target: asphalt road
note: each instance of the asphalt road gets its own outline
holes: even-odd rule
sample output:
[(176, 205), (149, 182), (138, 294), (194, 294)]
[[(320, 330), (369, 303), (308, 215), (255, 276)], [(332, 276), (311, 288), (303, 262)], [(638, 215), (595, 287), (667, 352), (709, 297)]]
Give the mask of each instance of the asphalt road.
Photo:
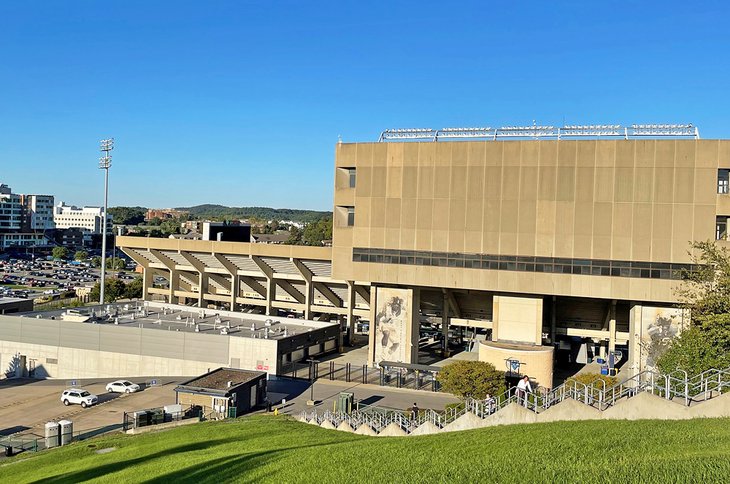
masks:
[(129, 378), (130, 381), (141, 384), (144, 390), (131, 394), (111, 394), (106, 392), (105, 384), (113, 380), (84, 380), (78, 382), (77, 386), (99, 396), (99, 403), (85, 410), (79, 405), (64, 406), (60, 399), (62, 391), (68, 387), (68, 382), (60, 380), (35, 381), (31, 380), (3, 380), (0, 384), (0, 435), (30, 435), (43, 436), (44, 424), (49, 421), (70, 420), (74, 423), (74, 433), (109, 426), (122, 424), (124, 412), (129, 412), (172, 404), (176, 401), (174, 390), (176, 383), (186, 379), (160, 380), (161, 386), (145, 387), (146, 378)]

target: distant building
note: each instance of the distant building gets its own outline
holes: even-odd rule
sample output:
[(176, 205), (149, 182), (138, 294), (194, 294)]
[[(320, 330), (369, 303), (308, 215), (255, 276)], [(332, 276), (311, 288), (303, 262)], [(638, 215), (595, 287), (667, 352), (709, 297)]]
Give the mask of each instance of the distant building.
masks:
[[(60, 202), (54, 209), (53, 217), (56, 228), (62, 229), (73, 228), (77, 228), (89, 234), (102, 234), (104, 210), (102, 207), (77, 207)], [(107, 234), (111, 234), (112, 230), (112, 215), (107, 215)]]
[(269, 234), (251, 234), (251, 243), (276, 244), (285, 244), (289, 239), (290, 235), (287, 231), (283, 233)]
[(51, 243), (43, 233), (34, 233), (13, 232), (9, 233), (0, 233), (0, 248), (5, 249), (14, 248), (45, 247), (51, 245)]
[(70, 248), (79, 248), (84, 246), (84, 233), (81, 229), (73, 228), (67, 229), (52, 229), (46, 233), (55, 244), (64, 246)]
[(147, 221), (157, 218), (164, 220), (166, 219), (177, 218), (181, 216), (189, 214), (189, 211), (184, 211), (169, 208), (165, 209), (148, 209), (144, 219)]
[(0, 184), (0, 232), (19, 231), (22, 229), (22, 206), (20, 200), (20, 195), (12, 193), (11, 188), (4, 184)]
[(204, 222), (202, 229), (203, 240), (214, 241), (239, 242), (250, 242), (251, 236), (251, 226), (248, 224), (242, 224), (239, 222)]
[(22, 228), (24, 231), (31, 232), (49, 230), (55, 228), (54, 219), (54, 196), (50, 195), (34, 195), (20, 195), (20, 199), (22, 214)]

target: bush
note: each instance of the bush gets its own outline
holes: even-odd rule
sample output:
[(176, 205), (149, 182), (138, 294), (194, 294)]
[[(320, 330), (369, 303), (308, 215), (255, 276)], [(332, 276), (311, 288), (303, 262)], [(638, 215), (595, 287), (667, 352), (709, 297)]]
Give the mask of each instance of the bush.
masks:
[(494, 365), (485, 362), (469, 361), (457, 361), (443, 367), (439, 373), (437, 379), (443, 390), (463, 398), (468, 397), (483, 399), (489, 394), (495, 396), (502, 394), (505, 390), (504, 372), (496, 370)]
[[(569, 378), (565, 381), (567, 385), (573, 384), (574, 387), (576, 382), (589, 386), (597, 380), (602, 380), (605, 384), (605, 388), (609, 388), (618, 383), (618, 379), (613, 376), (603, 375), (595, 373), (582, 373)], [(604, 388), (600, 383), (596, 383), (593, 388), (602, 389)]]
[[(714, 329), (703, 329), (701, 325), (695, 325), (685, 330), (676, 338), (672, 342), (669, 348), (658, 360), (659, 369), (666, 374), (678, 369), (686, 371), (690, 376), (696, 375), (712, 368), (723, 369), (730, 366), (730, 345), (726, 342), (722, 343), (719, 338), (713, 337), (713, 333), (719, 333), (730, 334), (727, 329), (723, 329), (719, 322)], [(730, 320), (730, 315), (718, 315), (714, 320), (724, 320), (725, 326)]]

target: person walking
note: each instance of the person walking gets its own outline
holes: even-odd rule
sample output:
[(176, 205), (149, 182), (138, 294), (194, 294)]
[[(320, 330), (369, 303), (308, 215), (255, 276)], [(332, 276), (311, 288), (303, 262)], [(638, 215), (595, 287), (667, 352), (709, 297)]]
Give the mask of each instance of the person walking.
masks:
[(420, 411), (416, 403), (414, 402), (413, 406), (411, 409), (411, 420), (416, 421), (418, 417), (419, 411)]
[(522, 403), (526, 408), (528, 405), (528, 394), (532, 393), (532, 388), (529, 379), (530, 378), (526, 375), (518, 382), (517, 389), (518, 402)]

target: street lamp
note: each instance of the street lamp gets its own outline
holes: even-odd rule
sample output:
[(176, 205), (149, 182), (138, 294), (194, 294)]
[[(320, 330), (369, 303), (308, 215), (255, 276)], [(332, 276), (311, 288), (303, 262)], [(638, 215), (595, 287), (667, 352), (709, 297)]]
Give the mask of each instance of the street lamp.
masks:
[(113, 150), (114, 138), (106, 139), (100, 141), (100, 150), (103, 154), (99, 161), (99, 168), (105, 170), (104, 199), (103, 221), (102, 222), (102, 242), (101, 269), (100, 288), (100, 304), (104, 304), (105, 288), (105, 276), (106, 254), (107, 224), (108, 187), (108, 177), (112, 159), (111, 152)]

